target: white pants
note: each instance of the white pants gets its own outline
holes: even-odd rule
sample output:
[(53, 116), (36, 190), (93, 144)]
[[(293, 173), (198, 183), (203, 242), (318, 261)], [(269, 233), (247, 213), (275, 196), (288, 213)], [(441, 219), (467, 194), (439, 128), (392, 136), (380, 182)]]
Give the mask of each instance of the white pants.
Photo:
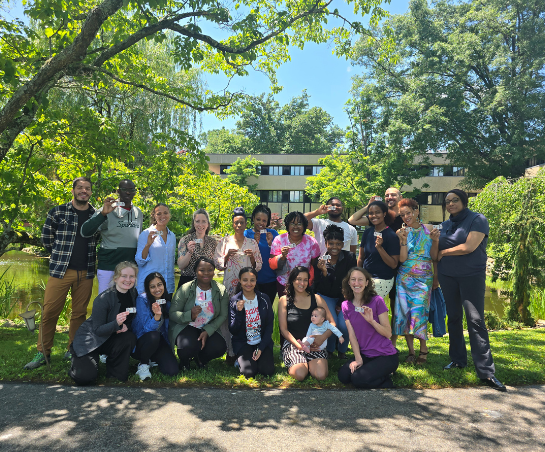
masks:
[(114, 273), (114, 271), (102, 270), (97, 270), (98, 288), (98, 292), (99, 294), (103, 292), (113, 285), (113, 281), (112, 280)]
[(383, 279), (373, 278), (376, 293), (385, 300), (386, 298), (389, 294), (392, 288), (396, 278), (392, 278), (388, 280)]

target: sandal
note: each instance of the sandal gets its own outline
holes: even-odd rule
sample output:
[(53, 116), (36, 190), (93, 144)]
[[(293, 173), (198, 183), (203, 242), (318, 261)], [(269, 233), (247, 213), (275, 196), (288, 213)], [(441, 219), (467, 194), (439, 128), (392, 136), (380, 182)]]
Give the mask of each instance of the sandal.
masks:
[(408, 355), (404, 362), (409, 364), (413, 364), (415, 360), (415, 354), (413, 353)]
[(421, 351), (420, 350), (419, 355), (416, 361), (416, 364), (419, 365), (426, 363), (427, 359), (427, 356), (429, 352), (429, 348), (428, 351), (425, 352)]

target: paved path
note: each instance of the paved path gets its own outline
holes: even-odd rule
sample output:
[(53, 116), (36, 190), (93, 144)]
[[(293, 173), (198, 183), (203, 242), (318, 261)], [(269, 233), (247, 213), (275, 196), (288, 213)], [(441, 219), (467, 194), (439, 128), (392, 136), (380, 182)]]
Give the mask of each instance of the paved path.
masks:
[(545, 451), (545, 385), (513, 389), (505, 394), (481, 387), (472, 389), (355, 391), (307, 390), (146, 389), (119, 387), (97, 387), (85, 388), (8, 383), (0, 385), (0, 450), (73, 451), (124, 451), (167, 450), (207, 452), (232, 451), (404, 451)]

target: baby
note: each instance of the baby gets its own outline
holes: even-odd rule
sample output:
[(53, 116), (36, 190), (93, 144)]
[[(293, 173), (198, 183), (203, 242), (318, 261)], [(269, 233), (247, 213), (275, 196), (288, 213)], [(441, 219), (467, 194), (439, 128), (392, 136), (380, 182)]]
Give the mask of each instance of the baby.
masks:
[[(303, 340), (297, 340), (301, 345), (303, 349), (306, 353), (310, 353), (310, 346), (314, 341), (314, 336), (318, 336), (324, 334), (329, 328), (339, 339), (339, 343), (343, 344), (344, 339), (340, 330), (330, 324), (326, 319), (326, 311), (323, 307), (318, 307), (312, 311), (311, 318), (311, 323)], [(320, 347), (320, 350), (325, 349), (328, 341), (324, 341)]]

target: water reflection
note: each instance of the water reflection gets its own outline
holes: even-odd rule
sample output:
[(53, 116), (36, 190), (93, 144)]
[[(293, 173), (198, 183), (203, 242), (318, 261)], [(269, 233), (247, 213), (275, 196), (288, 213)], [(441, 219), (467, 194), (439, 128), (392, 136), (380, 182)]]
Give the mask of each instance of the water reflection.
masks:
[[(0, 257), (0, 276), (8, 266), (9, 269), (5, 277), (10, 280), (13, 278), (16, 289), (15, 298), (17, 304), (9, 317), (14, 318), (25, 309), (28, 303), (32, 300), (43, 301), (44, 288), (49, 276), (48, 263), (48, 259), (40, 258), (27, 253), (16, 251), (12, 251)], [(500, 291), (487, 287), (485, 294), (485, 310), (489, 311), (493, 311), (502, 317), (505, 307), (504, 302), (505, 298), (500, 295)], [(98, 279), (94, 278), (92, 295), (88, 310), (88, 315), (90, 315), (92, 310), (92, 302), (98, 294)]]

